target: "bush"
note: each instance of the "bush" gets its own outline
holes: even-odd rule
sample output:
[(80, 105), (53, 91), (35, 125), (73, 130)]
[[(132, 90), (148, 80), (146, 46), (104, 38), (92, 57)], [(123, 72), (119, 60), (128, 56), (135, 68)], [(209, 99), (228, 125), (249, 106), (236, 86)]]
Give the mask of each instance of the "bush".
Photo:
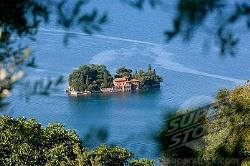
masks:
[[(207, 124), (207, 135), (205, 136), (205, 140), (207, 145), (204, 150), (203, 154), (203, 158), (208, 161), (219, 161), (226, 158), (233, 159), (238, 159), (236, 165), (247, 165), (250, 160), (250, 85), (246, 85), (240, 86), (232, 90), (222, 90), (218, 93), (217, 98), (215, 105), (215, 108), (217, 108), (217, 114), (212, 122)], [(223, 164), (228, 166), (228, 163)], [(232, 165), (232, 163), (229, 164)]]
[(153, 166), (153, 161), (146, 159), (138, 159), (140, 160), (135, 160), (131, 162), (130, 161), (130, 166)]
[(78, 165), (85, 166), (120, 166), (127, 165), (133, 158), (133, 154), (126, 149), (117, 146), (111, 147), (103, 145), (91, 151), (81, 145), (82, 143), (78, 135), (72, 130), (66, 130), (62, 124), (50, 124), (45, 128), (34, 119), (19, 118), (15, 119), (1, 115), (0, 118), (0, 165), (42, 165), (51, 166), (66, 165), (73, 166)]

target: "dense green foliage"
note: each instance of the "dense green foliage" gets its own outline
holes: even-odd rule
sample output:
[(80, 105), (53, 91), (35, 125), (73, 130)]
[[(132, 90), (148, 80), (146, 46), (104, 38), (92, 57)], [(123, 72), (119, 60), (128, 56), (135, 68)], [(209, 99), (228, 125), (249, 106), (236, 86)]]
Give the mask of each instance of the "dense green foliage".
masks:
[(205, 160), (218, 160), (226, 158), (234, 158), (239, 160), (239, 165), (250, 165), (250, 85), (246, 85), (237, 87), (233, 90), (229, 90), (225, 89), (220, 91), (217, 96), (217, 100), (215, 104), (215, 107), (218, 111), (215, 119), (207, 124), (207, 135), (205, 136), (206, 146), (204, 151), (203, 156)]
[(132, 73), (133, 71), (132, 70), (125, 67), (121, 67), (117, 69), (116, 73), (115, 78), (121, 77), (125, 77), (129, 79), (133, 78), (132, 77)]
[(144, 159), (135, 160), (130, 162), (130, 166), (153, 166), (153, 161), (146, 159), (142, 158)]
[(152, 164), (152, 161), (146, 160), (133, 161), (133, 154), (127, 150), (118, 146), (110, 147), (103, 145), (91, 151), (83, 147), (80, 139), (76, 133), (72, 130), (65, 130), (63, 125), (59, 124), (50, 124), (45, 128), (43, 127), (33, 119), (28, 119), (21, 118), (15, 119), (5, 116), (0, 116), (0, 165), (38, 165), (57, 166), (62, 165), (77, 166), (75, 165), (84, 166), (109, 166), (138, 165), (138, 164), (147, 166), (147, 163)]
[(149, 86), (159, 84), (164, 80), (158, 75), (157, 74), (155, 69), (152, 69), (151, 65), (149, 63), (147, 71), (141, 70), (135, 72), (133, 76), (133, 78), (137, 79), (141, 81), (142, 86)]
[(104, 65), (97, 65), (91, 64), (93, 65), (85, 65), (81, 66), (77, 69), (72, 72), (69, 76), (68, 82), (69, 80), (69, 86), (70, 86), (76, 90), (79, 91), (86, 91), (84, 90), (93, 91), (98, 91), (103, 87), (110, 87), (112, 84), (112, 79), (113, 79), (109, 72)]
[[(239, 86), (231, 90), (225, 89), (219, 91), (214, 104), (200, 108), (198, 109), (207, 110), (214, 109), (214, 114), (210, 117), (211, 114), (202, 114), (201, 119), (189, 125), (194, 126), (200, 123), (205, 131), (203, 137), (198, 140), (194, 138), (185, 142), (186, 138), (185, 131), (187, 134), (190, 128), (186, 126), (175, 131), (172, 134), (167, 132), (169, 127), (168, 123), (169, 119), (176, 119), (176, 123), (176, 124), (180, 125), (181, 122), (177, 120), (180, 114), (183, 114), (187, 120), (191, 117), (186, 115), (191, 111), (178, 112), (171, 117), (168, 116), (158, 138), (163, 152), (166, 158), (174, 160), (182, 159), (177, 163), (171, 165), (190, 165), (185, 163), (185, 159), (189, 159), (197, 161), (201, 161), (203, 165), (213, 166), (214, 165), (239, 165), (246, 166), (250, 165), (250, 85), (248, 83), (242, 86)], [(171, 142), (178, 134), (178, 139), (181, 143), (180, 145), (173, 148), (171, 146)], [(193, 163), (193, 165), (200, 165), (200, 163)]]

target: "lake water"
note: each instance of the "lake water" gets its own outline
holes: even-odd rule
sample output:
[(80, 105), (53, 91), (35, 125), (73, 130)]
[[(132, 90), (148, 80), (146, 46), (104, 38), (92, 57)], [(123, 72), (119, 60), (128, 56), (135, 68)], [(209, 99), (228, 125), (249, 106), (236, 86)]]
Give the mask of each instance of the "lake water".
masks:
[(66, 128), (76, 129), (77, 133), (83, 138), (91, 130), (104, 127), (108, 133), (107, 143), (118, 144), (127, 148), (140, 157), (148, 157), (153, 159), (158, 157), (157, 144), (153, 137), (155, 132), (160, 129), (164, 115), (173, 108), (184, 108), (206, 102), (211, 102), (219, 89), (225, 87), (229, 88), (241, 84), (250, 77), (249, 38), (249, 34), (244, 34), (238, 54), (234, 57), (229, 56), (225, 57), (218, 56), (218, 48), (212, 45), (210, 49), (202, 49), (205, 40), (205, 48), (209, 48), (209, 36), (203, 33), (198, 33), (190, 43), (184, 43), (180, 38), (168, 43), (164, 42), (163, 31), (170, 27), (170, 18), (174, 12), (170, 8), (167, 13), (162, 9), (152, 10), (147, 7), (142, 12), (124, 5), (115, 0), (102, 0), (102, 4), (96, 0), (89, 5), (97, 6), (100, 10), (108, 10), (111, 19), (108, 25), (103, 27), (105, 31), (101, 34), (91, 36), (72, 30), (74, 37), (70, 38), (69, 43), (66, 47), (63, 43), (64, 32), (52, 25), (43, 26), (39, 31), (36, 41), (30, 43), (34, 54), (37, 58), (38, 69), (27, 69), (27, 79), (31, 80), (46, 77), (55, 77), (62, 75), (67, 79), (68, 74), (75, 68), (82, 64), (105, 64), (113, 74), (117, 67), (124, 66), (134, 69), (146, 69), (150, 63), (164, 79), (161, 90), (130, 94), (93, 96), (74, 99), (69, 97), (65, 92), (67, 82), (48, 96), (34, 95), (27, 101), (19, 96), (24, 87), (17, 86), (9, 100), (11, 103), (3, 113), (16, 117), (21, 116), (37, 118), (44, 125), (50, 122), (59, 122), (65, 124)]

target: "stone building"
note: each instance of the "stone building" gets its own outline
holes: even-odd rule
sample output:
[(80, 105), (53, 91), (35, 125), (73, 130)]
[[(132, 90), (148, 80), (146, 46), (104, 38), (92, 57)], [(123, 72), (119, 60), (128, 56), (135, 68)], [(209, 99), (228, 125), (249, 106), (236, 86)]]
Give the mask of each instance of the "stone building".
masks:
[(116, 78), (113, 80), (114, 90), (115, 91), (121, 91), (125, 92), (126, 91), (137, 90), (139, 89), (140, 81), (136, 79), (127, 80), (129, 79), (125, 77), (120, 77), (122, 78)]

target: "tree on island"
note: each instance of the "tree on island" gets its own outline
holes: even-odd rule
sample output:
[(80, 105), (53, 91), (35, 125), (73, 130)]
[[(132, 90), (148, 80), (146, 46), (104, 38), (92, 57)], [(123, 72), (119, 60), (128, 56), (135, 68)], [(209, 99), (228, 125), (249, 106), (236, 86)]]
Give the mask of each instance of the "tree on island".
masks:
[(72, 72), (69, 76), (68, 82), (70, 87), (77, 91), (86, 91), (84, 90), (91, 91), (99, 91), (101, 87), (102, 88), (105, 87), (109, 87), (112, 85), (112, 81), (113, 79), (111, 75), (104, 65), (97, 65), (91, 64), (93, 65), (85, 65), (81, 66), (77, 69)]
[(160, 84), (163, 80), (161, 76), (160, 78), (159, 74), (158, 76), (155, 69), (152, 69), (151, 65), (149, 63), (148, 68), (148, 70), (146, 71), (142, 70), (136, 71), (134, 75), (133, 74), (133, 78), (137, 79), (141, 81), (141, 85), (144, 86), (150, 86)]
[(129, 79), (133, 78), (132, 77), (132, 73), (133, 71), (132, 70), (127, 68), (124, 66), (125, 67), (121, 67), (116, 70), (116, 73), (115, 78), (125, 77)]
[(152, 68), (151, 64), (149, 64), (148, 67), (147, 71), (141, 70), (137, 71), (136, 69), (134, 74), (132, 74), (133, 72), (134, 71), (125, 67), (118, 68), (116, 72), (115, 78), (125, 77), (129, 79), (137, 79), (141, 81), (141, 85), (144, 86), (144, 85), (149, 86), (157, 84), (161, 84), (159, 83), (163, 81), (163, 80), (160, 76), (156, 74), (156, 70)]

